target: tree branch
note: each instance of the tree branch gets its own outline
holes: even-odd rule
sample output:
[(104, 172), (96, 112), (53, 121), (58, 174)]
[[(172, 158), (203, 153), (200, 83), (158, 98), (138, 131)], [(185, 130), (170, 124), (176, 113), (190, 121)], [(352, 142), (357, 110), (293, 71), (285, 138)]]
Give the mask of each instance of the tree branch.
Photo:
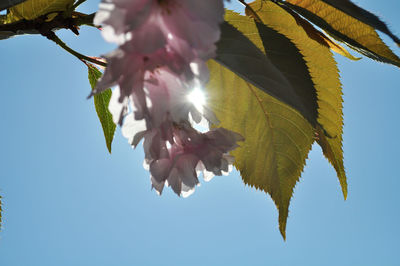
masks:
[[(11, 37), (15, 35), (26, 34), (40, 34), (51, 40), (57, 44), (62, 48), (82, 61), (87, 61), (101, 66), (106, 67), (106, 63), (84, 55), (74, 50), (65, 44), (54, 32), (55, 30), (64, 29), (69, 29), (78, 35), (79, 26), (84, 25), (94, 26), (93, 21), (95, 13), (89, 14), (85, 14), (78, 12), (72, 12), (69, 17), (65, 17), (63, 13), (59, 13), (55, 18), (50, 21), (46, 21), (47, 16), (42, 16), (33, 20), (21, 20), (14, 23), (0, 25), (0, 32), (11, 32), (10, 36), (6, 37)], [(84, 2), (86, 0), (79, 0), (76, 4)]]
[(13, 23), (0, 25), (0, 32), (11, 32), (15, 35), (26, 34), (24, 33), (33, 34), (42, 34), (51, 31), (62, 29), (69, 29), (75, 32), (78, 27), (82, 25), (94, 26), (93, 21), (95, 13), (89, 14), (85, 14), (77, 12), (73, 12), (71, 17), (64, 17), (62, 13), (58, 14), (52, 21), (46, 21), (47, 16), (42, 16), (33, 20), (21, 20)]
[(76, 57), (80, 60), (86, 63), (85, 60), (86, 61), (105, 67), (107, 66), (107, 63), (100, 61), (90, 57), (84, 55), (74, 50), (65, 44), (55, 33), (51, 31), (46, 37), (50, 40), (54, 41), (55, 43), (68, 52)]

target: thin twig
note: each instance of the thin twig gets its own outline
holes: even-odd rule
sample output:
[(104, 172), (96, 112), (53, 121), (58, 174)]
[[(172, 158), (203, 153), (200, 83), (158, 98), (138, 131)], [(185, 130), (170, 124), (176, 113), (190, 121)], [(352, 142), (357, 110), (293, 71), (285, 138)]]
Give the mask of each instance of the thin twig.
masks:
[(53, 41), (62, 48), (82, 61), (86, 61), (105, 67), (107, 66), (107, 63), (103, 62), (100, 61), (90, 57), (84, 55), (74, 50), (68, 46), (53, 32), (52, 32), (45, 36), (48, 38), (48, 39)]
[(93, 20), (96, 13), (89, 14), (85, 14), (77, 12), (71, 12), (72, 17), (64, 17), (62, 12), (58, 15), (51, 21), (46, 21), (46, 16), (39, 17), (33, 20), (21, 20), (14, 23), (0, 25), (0, 31), (11, 32), (10, 36), (17, 35), (26, 33), (31, 34), (40, 34), (53, 41), (65, 50), (76, 57), (82, 61), (87, 61), (105, 67), (107, 66), (107, 64), (98, 60), (86, 56), (76, 51), (69, 47), (60, 39), (56, 35), (53, 31), (60, 29), (68, 29), (72, 30), (75, 34), (79, 34), (78, 31), (78, 27), (82, 25), (86, 25), (93, 26)]

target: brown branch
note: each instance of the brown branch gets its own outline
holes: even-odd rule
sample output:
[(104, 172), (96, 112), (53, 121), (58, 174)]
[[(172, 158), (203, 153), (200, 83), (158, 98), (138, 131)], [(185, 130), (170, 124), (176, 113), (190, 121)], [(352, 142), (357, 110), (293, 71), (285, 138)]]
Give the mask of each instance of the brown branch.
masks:
[(100, 61), (90, 57), (84, 55), (74, 50), (65, 44), (55, 33), (51, 31), (46, 37), (54, 42), (62, 48), (82, 61), (86, 64), (85, 60), (86, 61), (105, 67), (107, 66), (107, 63)]
[[(74, 50), (65, 44), (54, 32), (55, 31), (61, 29), (68, 29), (72, 31), (78, 35), (79, 26), (84, 25), (94, 26), (93, 21), (95, 13), (91, 14), (85, 14), (77, 12), (72, 12), (70, 17), (65, 17), (63, 13), (58, 14), (55, 18), (50, 21), (46, 21), (47, 16), (42, 16), (36, 19), (32, 20), (21, 20), (14, 23), (0, 25), (0, 32), (9, 32), (14, 33), (7, 37), (11, 37), (15, 35), (26, 34), (40, 34), (59, 45), (62, 48), (82, 61), (86, 63), (86, 61), (89, 62), (106, 67), (106, 63), (84, 55)], [(76, 2), (79, 3), (80, 1)]]
[(72, 17), (64, 17), (62, 13), (58, 14), (52, 21), (46, 21), (47, 16), (42, 16), (33, 20), (21, 20), (13, 23), (0, 25), (0, 32), (11, 32), (15, 35), (26, 34), (24, 33), (33, 34), (45, 34), (51, 31), (62, 29), (71, 29), (76, 35), (78, 26), (85, 25), (94, 26), (93, 21), (95, 13), (91, 14), (85, 14), (77, 12), (73, 12)]

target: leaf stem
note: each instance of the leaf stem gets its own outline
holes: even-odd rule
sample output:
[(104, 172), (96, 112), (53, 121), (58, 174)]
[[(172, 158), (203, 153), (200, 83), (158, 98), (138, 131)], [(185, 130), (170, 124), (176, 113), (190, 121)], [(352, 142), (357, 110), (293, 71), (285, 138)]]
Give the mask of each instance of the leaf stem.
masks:
[(90, 57), (84, 55), (74, 50), (68, 46), (53, 32), (52, 32), (45, 36), (48, 38), (48, 39), (53, 41), (62, 48), (79, 59), (80, 60), (84, 62), (86, 61), (105, 67), (107, 66), (107, 63), (103, 62), (100, 61)]

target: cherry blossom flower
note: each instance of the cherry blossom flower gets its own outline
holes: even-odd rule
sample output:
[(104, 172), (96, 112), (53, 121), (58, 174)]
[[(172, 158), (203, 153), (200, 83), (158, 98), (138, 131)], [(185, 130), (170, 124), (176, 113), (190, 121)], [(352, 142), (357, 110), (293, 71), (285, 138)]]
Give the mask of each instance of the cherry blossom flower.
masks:
[(165, 156), (160, 159), (150, 161), (150, 170), (153, 187), (161, 194), (165, 182), (170, 185), (175, 193), (184, 195), (194, 190), (195, 186), (199, 184), (197, 171), (202, 171), (204, 176), (208, 181), (211, 177), (211, 173), (215, 175), (222, 175), (222, 172), (229, 172), (229, 166), (232, 162), (232, 157), (227, 153), (237, 147), (236, 142), (243, 139), (240, 135), (222, 128), (214, 129), (206, 133), (200, 133), (191, 128), (186, 129), (178, 129), (174, 136), (176, 141), (168, 151), (168, 157)]
[(218, 120), (212, 111), (188, 100), (192, 90), (205, 85), (210, 75), (205, 62), (214, 56), (220, 33), (219, 25), (223, 20), (223, 0), (103, 0), (94, 22), (103, 25), (103, 38), (120, 46), (106, 56), (108, 65), (102, 78), (98, 82), (94, 94), (116, 85), (109, 106), (115, 122), (122, 126), (122, 133), (134, 148), (142, 141), (145, 154), (145, 166), (150, 170), (152, 186), (160, 195), (165, 185), (170, 186), (177, 195), (187, 196), (194, 192), (195, 186), (199, 184), (198, 176), (202, 172), (204, 180), (209, 180), (215, 175), (220, 175), (229, 172), (234, 159), (228, 153), (237, 147), (237, 142), (242, 140), (241, 135), (222, 128), (216, 128), (204, 133), (197, 131), (192, 124), (206, 120), (210, 124), (217, 124)]
[(180, 50), (185, 43), (205, 55), (214, 52), (215, 44), (219, 38), (219, 25), (223, 20), (224, 9), (222, 0), (111, 0), (106, 0), (101, 3), (94, 22), (100, 25), (104, 25), (103, 30), (103, 35), (106, 40), (120, 44), (128, 41), (141, 53), (150, 53), (160, 48), (164, 47), (167, 42), (176, 49)]

